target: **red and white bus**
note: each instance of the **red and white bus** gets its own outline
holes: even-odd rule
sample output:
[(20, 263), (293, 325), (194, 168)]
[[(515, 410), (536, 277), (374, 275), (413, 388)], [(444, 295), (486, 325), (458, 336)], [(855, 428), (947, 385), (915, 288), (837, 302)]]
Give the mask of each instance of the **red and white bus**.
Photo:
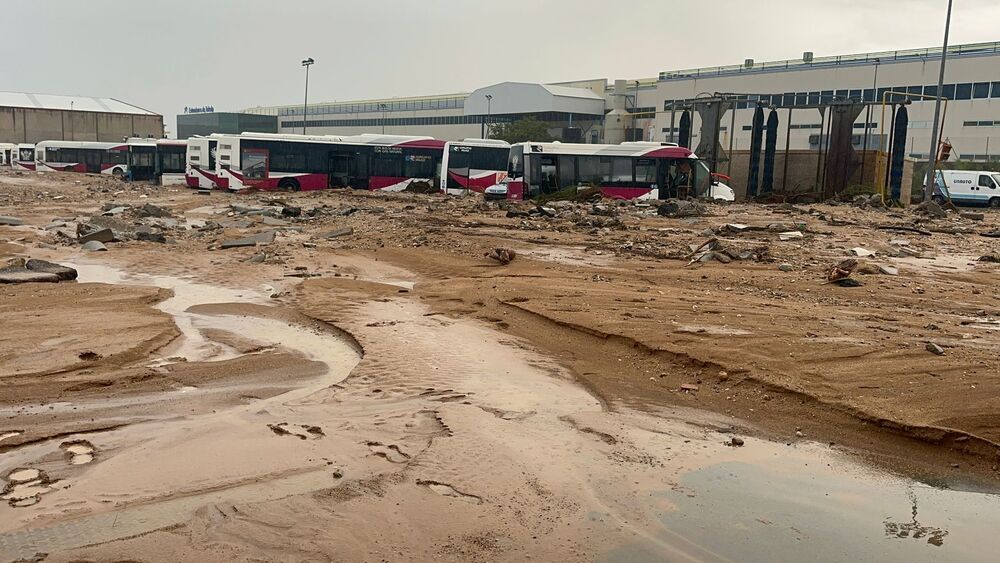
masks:
[(661, 199), (692, 196), (732, 200), (734, 195), (731, 189), (714, 181), (706, 165), (689, 149), (670, 143), (642, 142), (628, 142), (617, 145), (525, 142), (513, 145), (510, 152), (506, 197), (510, 199), (528, 199), (541, 194), (551, 193), (571, 187), (597, 187), (604, 196), (617, 199)]
[(37, 171), (64, 171), (109, 174), (119, 178), (125, 178), (128, 172), (128, 156), (129, 148), (127, 144), (120, 143), (67, 141), (43, 141), (36, 144), (34, 152)]
[(200, 189), (210, 189), (221, 188), (216, 170), (216, 157), (219, 134), (213, 134), (208, 136), (198, 136), (187, 139), (184, 175), (185, 182), (188, 187)]
[(249, 187), (266, 189), (312, 190), (343, 187), (377, 190), (401, 191), (417, 181), (435, 187), (439, 180), (444, 142), (432, 138), (369, 134), (346, 137), (329, 136), (271, 135), (245, 134), (219, 137), (216, 166), (220, 186), (235, 191)]
[(501, 140), (487, 139), (465, 139), (461, 141), (447, 142), (444, 148), (442, 166), (441, 188), (448, 194), (458, 195), (470, 192), (482, 192), (487, 188), (501, 183), (507, 176), (507, 170), (511, 144)]
[(35, 145), (28, 143), (20, 143), (16, 145), (16, 150), (10, 162), (12, 169), (20, 171), (32, 171), (36, 170), (35, 153)]

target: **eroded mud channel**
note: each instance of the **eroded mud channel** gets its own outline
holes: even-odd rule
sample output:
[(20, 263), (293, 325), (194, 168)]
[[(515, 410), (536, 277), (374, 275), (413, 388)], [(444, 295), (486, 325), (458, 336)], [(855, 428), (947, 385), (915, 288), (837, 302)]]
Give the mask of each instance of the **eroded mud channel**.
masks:
[[(865, 467), (845, 453), (802, 436), (787, 444), (749, 438), (725, 417), (679, 408), (653, 413), (604, 406), (555, 361), (522, 342), (475, 321), (438, 316), (407, 294), (360, 301), (337, 315), (339, 328), (321, 321), (330, 291), (304, 290), (294, 311), (269, 304), (265, 291), (234, 290), (183, 279), (126, 274), (103, 266), (78, 265), (82, 282), (155, 285), (174, 291), (158, 308), (172, 316), (182, 336), (142, 362), (157, 370), (200, 365), (225, 375), (159, 392), (2, 408), (0, 466), (5, 502), (0, 508), (0, 558), (7, 560), (47, 553), (52, 560), (121, 558), (186, 560), (362, 560), (524, 560), (690, 560), (776, 561), (809, 558), (821, 561), (864, 560), (984, 560), (1000, 548), (993, 526), (1000, 518), (1000, 498), (958, 482), (922, 483)], [(88, 417), (105, 423), (107, 430), (55, 436), (8, 448), (42, 416)]]

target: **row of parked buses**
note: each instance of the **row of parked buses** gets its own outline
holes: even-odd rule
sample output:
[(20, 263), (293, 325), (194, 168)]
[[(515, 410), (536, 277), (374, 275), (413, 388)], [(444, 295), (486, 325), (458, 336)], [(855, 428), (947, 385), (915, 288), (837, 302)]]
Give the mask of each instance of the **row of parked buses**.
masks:
[(454, 194), (480, 192), (491, 198), (525, 199), (578, 186), (597, 186), (605, 196), (622, 199), (699, 196), (733, 200), (733, 191), (710, 174), (708, 168), (690, 150), (670, 143), (632, 142), (613, 145), (526, 142), (513, 145), (498, 140), (470, 139), (448, 143), (433, 138), (367, 134), (354, 136), (271, 134), (236, 134), (189, 138), (187, 148), (187, 183), (191, 188), (312, 190), (343, 187), (374, 190), (400, 191), (419, 183), (426, 189)]
[(606, 197), (621, 199), (653, 199), (694, 196), (733, 200), (733, 191), (717, 180), (691, 150), (670, 143), (630, 142), (614, 145), (524, 142), (512, 145), (498, 140), (476, 139), (448, 142), (426, 137), (368, 134), (352, 136), (245, 133), (212, 135), (181, 140), (131, 138), (121, 143), (45, 141), (32, 145), (0, 145), (0, 162), (21, 170), (103, 173), (134, 181), (151, 181), (164, 185), (181, 184), (200, 189), (314, 190), (346, 187), (373, 190), (401, 191), (410, 188), (456, 194), (479, 192), (492, 199), (524, 199), (581, 186), (597, 187)]
[(131, 138), (119, 143), (76, 141), (42, 141), (36, 144), (0, 144), (0, 164), (22, 171), (99, 173), (136, 181), (152, 181), (164, 185), (183, 185), (185, 181), (185, 159), (187, 144), (184, 140)]

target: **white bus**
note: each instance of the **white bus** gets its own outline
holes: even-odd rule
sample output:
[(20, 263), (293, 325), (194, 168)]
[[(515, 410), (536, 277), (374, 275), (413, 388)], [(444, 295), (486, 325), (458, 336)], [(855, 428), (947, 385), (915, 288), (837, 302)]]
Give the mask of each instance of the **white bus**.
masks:
[(215, 134), (208, 136), (198, 136), (187, 139), (184, 175), (186, 185), (191, 188), (202, 189), (213, 189), (221, 187), (216, 171), (216, 157), (219, 134)]
[(125, 179), (128, 172), (128, 145), (123, 143), (67, 141), (43, 141), (36, 144), (34, 152), (37, 171), (62, 171), (106, 174)]
[(12, 143), (0, 143), (0, 166), (12, 166), (13, 161), (17, 155), (17, 145)]
[(155, 171), (157, 140), (150, 138), (127, 138), (126, 143), (128, 153), (127, 166), (128, 164), (127, 173), (128, 179), (134, 181), (151, 181), (155, 180), (156, 175)]
[(25, 171), (32, 171), (36, 170), (35, 153), (35, 145), (28, 143), (20, 143), (16, 145), (16, 153), (14, 154), (10, 163), (14, 170)]
[(216, 165), (219, 186), (234, 191), (246, 188), (301, 190), (312, 190), (342, 187), (376, 190), (402, 191), (414, 183), (423, 183), (433, 189), (439, 181), (444, 142), (432, 138), (369, 134), (346, 137), (243, 133), (245, 134), (219, 137)]
[(443, 154), (441, 184), (442, 190), (449, 194), (456, 195), (471, 192), (484, 192), (487, 188), (502, 183), (506, 177), (510, 150), (510, 144), (502, 140), (484, 139), (465, 139), (461, 141), (446, 142)]
[(708, 197), (732, 201), (735, 197), (732, 189), (714, 180), (705, 164), (689, 149), (670, 143), (642, 142), (628, 142), (617, 145), (525, 142), (511, 146), (505, 197), (509, 199), (529, 199), (538, 195), (555, 192), (572, 187), (597, 187), (605, 197), (617, 199), (664, 199), (672, 197)]
[(163, 186), (174, 185), (184, 185), (186, 181), (186, 163), (187, 141), (175, 139), (157, 139), (156, 144), (156, 158), (154, 175), (158, 184)]

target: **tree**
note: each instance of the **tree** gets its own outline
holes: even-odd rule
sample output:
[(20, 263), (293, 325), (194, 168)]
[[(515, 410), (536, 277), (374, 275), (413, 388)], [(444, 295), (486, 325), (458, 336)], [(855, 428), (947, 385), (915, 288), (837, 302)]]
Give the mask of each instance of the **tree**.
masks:
[(498, 123), (490, 126), (490, 138), (502, 140), (512, 144), (529, 141), (544, 142), (549, 142), (555, 139), (548, 133), (548, 126), (544, 123), (539, 121), (533, 117), (530, 117), (509, 123)]

